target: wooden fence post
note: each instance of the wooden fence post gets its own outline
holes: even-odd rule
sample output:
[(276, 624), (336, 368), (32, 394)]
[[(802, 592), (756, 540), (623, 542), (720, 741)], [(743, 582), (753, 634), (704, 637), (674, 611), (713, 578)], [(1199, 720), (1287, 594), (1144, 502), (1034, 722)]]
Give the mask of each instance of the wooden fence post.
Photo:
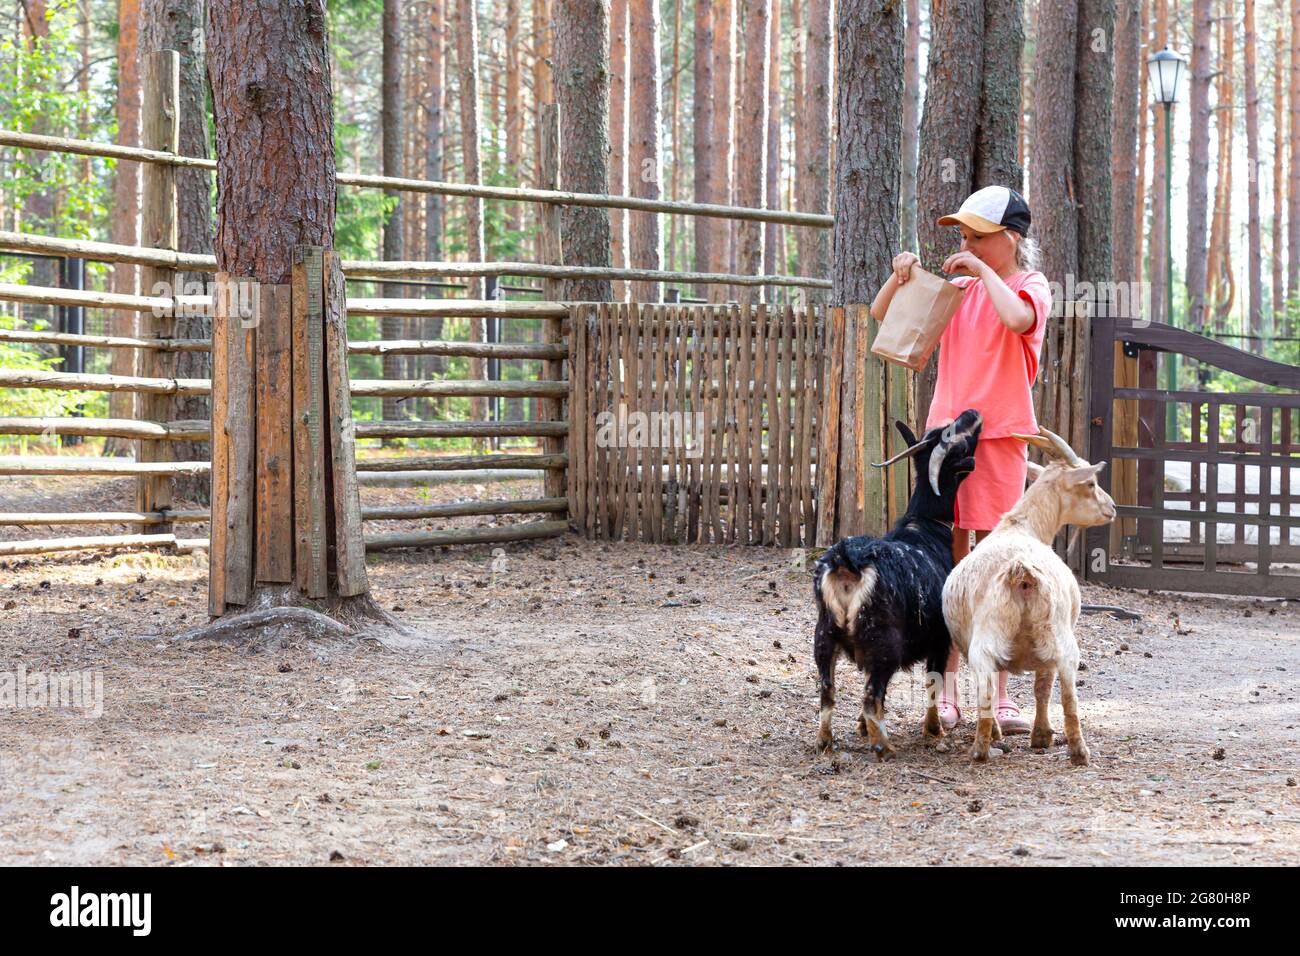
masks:
[[(152, 52), (146, 57), (142, 116), (141, 145), (146, 148), (179, 154), (179, 55), (174, 49)], [(157, 163), (144, 163), (142, 168), (141, 245), (175, 251), (178, 245), (178, 220), (175, 166)], [(172, 496), (170, 476), (140, 476), (137, 486), (137, 511), (166, 513), (172, 506)], [(148, 348), (142, 352), (140, 375), (152, 378), (175, 378), (175, 352)], [(141, 315), (141, 338), (172, 339), (176, 316), (156, 310)], [(169, 417), (169, 396), (142, 394), (135, 404), (137, 420), (164, 422)], [(175, 291), (178, 273), (167, 267), (147, 266), (141, 267), (141, 290), (150, 295), (159, 282)], [(140, 439), (136, 458), (143, 463), (171, 460), (171, 442)], [(169, 533), (173, 530), (169, 521), (147, 527), (151, 533)]]
[[(558, 108), (553, 102), (541, 107), (540, 188), (553, 190), (558, 187), (559, 155)], [(560, 208), (552, 203), (541, 206), (541, 250), (543, 264), (562, 264)], [(542, 336), (544, 344), (561, 344), (573, 333), (571, 316), (559, 322), (543, 319)], [(569, 421), (569, 408), (564, 399), (544, 398), (539, 401), (540, 417), (547, 421)], [(566, 497), (567, 473), (548, 469), (544, 477), (544, 496), (549, 497)], [(543, 379), (557, 381), (565, 379), (566, 363), (561, 359), (548, 359), (543, 362)], [(548, 278), (543, 280), (543, 298), (548, 301), (559, 301), (561, 297), (561, 280)], [(565, 437), (549, 437), (542, 440), (545, 454), (565, 453), (568, 443)]]

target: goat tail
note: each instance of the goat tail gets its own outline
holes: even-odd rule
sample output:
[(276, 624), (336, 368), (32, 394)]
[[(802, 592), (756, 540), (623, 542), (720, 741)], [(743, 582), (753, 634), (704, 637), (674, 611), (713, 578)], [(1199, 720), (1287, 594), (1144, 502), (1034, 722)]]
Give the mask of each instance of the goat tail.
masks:
[(1011, 561), (1003, 573), (1003, 578), (1012, 595), (1022, 598), (1027, 598), (1035, 596), (1041, 591), (1042, 583), (1036, 571), (1028, 564), (1022, 560), (1017, 559)]
[(869, 563), (860, 564), (839, 544), (827, 551), (819, 561), (815, 583), (815, 596), (820, 608), (841, 631), (852, 633), (859, 611), (871, 602), (877, 579), (877, 569)]

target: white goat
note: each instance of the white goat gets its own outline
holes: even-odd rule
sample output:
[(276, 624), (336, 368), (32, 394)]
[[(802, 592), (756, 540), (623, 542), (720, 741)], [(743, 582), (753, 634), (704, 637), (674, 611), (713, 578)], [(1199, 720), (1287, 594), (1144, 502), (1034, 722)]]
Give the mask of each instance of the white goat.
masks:
[(1095, 480), (1105, 461), (1094, 465), (1083, 460), (1059, 436), (1041, 427), (1038, 436), (1015, 436), (1043, 449), (1056, 458), (1046, 468), (1030, 463), (1035, 479), (1019, 502), (947, 578), (943, 594), (944, 617), (953, 640), (968, 660), (978, 693), (979, 716), (972, 759), (987, 761), (992, 740), (1002, 738), (994, 713), (997, 672), (1035, 672), (1035, 716), (1030, 744), (1035, 748), (1052, 746), (1053, 732), (1047, 713), (1055, 674), (1060, 676), (1066, 736), (1072, 765), (1088, 765), (1089, 755), (1077, 714), (1076, 679), (1080, 651), (1074, 633), (1082, 600), (1076, 579), (1050, 545), (1058, 531), (1066, 524), (1087, 527), (1110, 523), (1116, 514), (1114, 502)]

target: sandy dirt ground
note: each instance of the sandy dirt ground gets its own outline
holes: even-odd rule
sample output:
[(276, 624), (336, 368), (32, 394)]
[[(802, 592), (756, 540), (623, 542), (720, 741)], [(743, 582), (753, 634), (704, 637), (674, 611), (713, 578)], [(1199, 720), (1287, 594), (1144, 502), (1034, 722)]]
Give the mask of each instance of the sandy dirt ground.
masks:
[[(370, 556), (371, 582), (381, 604), (423, 632), (423, 639), (402, 650), (342, 639), (321, 643), (177, 642), (171, 636), (206, 619), (205, 556), (75, 555), (0, 563), (0, 674), (96, 674), (102, 681), (102, 715), (38, 706), (0, 710), (0, 864), (357, 864), (1300, 864), (1300, 705), (1300, 599), (1286, 602), (1085, 589), (1085, 601), (1132, 607), (1140, 622), (1085, 615), (1078, 630), (1086, 664), (1079, 691), (1092, 766), (1072, 768), (1061, 744), (1039, 754), (1015, 736), (1011, 752), (977, 767), (966, 758), (974, 727), (968, 714), (946, 754), (922, 744), (923, 675), (896, 676), (887, 708), (899, 759), (879, 764), (853, 730), (862, 677), (841, 666), (835, 757), (814, 755), (816, 699), (809, 575), (790, 551), (590, 544), (574, 536), (518, 545)], [(1013, 677), (1013, 694), (1032, 711), (1032, 680)], [(534, 489), (515, 483), (492, 493), (529, 497)], [(67, 507), (44, 485), (41, 508)], [(412, 491), (372, 489), (370, 501)]]

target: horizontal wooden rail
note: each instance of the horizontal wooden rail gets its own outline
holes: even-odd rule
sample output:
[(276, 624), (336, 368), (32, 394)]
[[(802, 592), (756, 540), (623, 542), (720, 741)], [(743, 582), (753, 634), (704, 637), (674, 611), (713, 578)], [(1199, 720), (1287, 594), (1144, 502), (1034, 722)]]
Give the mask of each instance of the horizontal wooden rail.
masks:
[(205, 461), (171, 462), (141, 462), (112, 459), (86, 458), (75, 456), (0, 456), (0, 475), (22, 475), (43, 476), (58, 475), (103, 476), (118, 477), (148, 475), (205, 475), (210, 473), (210, 463)]
[(349, 354), (416, 354), (461, 357), (478, 357), (512, 359), (562, 359), (567, 357), (568, 348), (562, 344), (530, 343), (492, 343), (432, 340), (392, 340), (388, 341), (365, 341), (349, 342)]
[[(564, 512), (567, 507), (567, 498), (542, 498), (536, 499), (473, 501), (442, 504), (362, 507), (362, 520), (412, 520)], [(203, 523), (211, 519), (208, 510), (181, 510), (162, 512), (0, 512), (0, 526), (126, 524), (187, 523)]]
[(184, 351), (203, 352), (210, 351), (210, 342), (205, 339), (144, 339), (120, 336), (103, 336), (47, 331), (27, 331), (0, 329), (0, 341), (28, 344), (42, 344), (96, 348), (152, 349), (159, 351)]
[(360, 422), (356, 424), (356, 437), (361, 438), (450, 438), (473, 437), (563, 437), (569, 433), (569, 425), (565, 421), (505, 421), (495, 422), (473, 421), (378, 421)]
[[(376, 316), (392, 315), (439, 318), (488, 317), (508, 319), (562, 320), (567, 317), (569, 305), (559, 302), (521, 302), (505, 300), (434, 299), (406, 299), (351, 297), (346, 300), (348, 314)], [(213, 301), (208, 295), (170, 297), (133, 295), (0, 282), (0, 301), (18, 301), (39, 304), (170, 314), (176, 308), (210, 315)]]
[[(352, 397), (470, 396), (533, 397), (563, 397), (568, 394), (566, 382), (542, 381), (445, 380), (354, 380), (351, 384)], [(0, 387), (17, 388), (36, 388), (93, 391), (120, 391), (153, 394), (205, 395), (210, 393), (210, 381), (206, 379), (157, 379), (132, 376), (99, 375), (26, 370), (0, 369)]]
[(356, 462), (356, 472), (388, 472), (450, 470), (454, 471), (486, 468), (507, 470), (562, 469), (567, 466), (568, 455), (562, 454), (532, 454), (520, 455), (498, 454), (456, 456), (436, 456), (372, 459), (358, 458)]
[(0, 369), (0, 388), (34, 388), (88, 391), (128, 392), (152, 394), (201, 395), (209, 394), (210, 384), (207, 379), (167, 379), (101, 374), (68, 373), (49, 371), (10, 369)]
[(443, 504), (427, 504), (404, 506), (362, 507), (362, 520), (410, 520), (461, 517), (473, 517), (513, 514), (550, 513), (564, 512), (567, 508), (567, 498), (543, 498), (539, 499), (474, 501)]
[(498, 543), (555, 537), (565, 534), (569, 530), (567, 521), (538, 521), (492, 528), (452, 529), (438, 531), (399, 533), (367, 537), (364, 544), (368, 552), (405, 548), (425, 548), (439, 546)]
[[(710, 204), (646, 199), (638, 197), (466, 184), (336, 172), (336, 180), (339, 184), (360, 187), (508, 201), (611, 208), (775, 223), (816, 228), (832, 228), (834, 219), (829, 215)], [(210, 159), (184, 156), (162, 151), (100, 143), (79, 139), (38, 135), (0, 129), (0, 145), (22, 148), (130, 160), (197, 169), (216, 170), (216, 162)]]
[[(794, 276), (678, 272), (644, 269), (621, 269), (555, 265), (524, 262), (402, 262), (398, 261), (344, 260), (342, 266), (346, 275), (383, 277), (402, 276), (431, 276), (461, 278), (512, 276), (557, 279), (597, 279), (747, 286), (788, 286), (831, 289), (830, 280)], [(123, 262), (187, 271), (216, 272), (216, 257), (84, 240), (71, 240), (0, 230), (0, 248), (115, 262)]]
[[(465, 544), (485, 544), (557, 537), (569, 531), (566, 521), (536, 521), (493, 528), (475, 528), (390, 534), (367, 537), (364, 544), (367, 551), (381, 551), (402, 548), (424, 548)], [(150, 549), (172, 548), (182, 552), (206, 549), (210, 545), (208, 539), (179, 539), (173, 534), (137, 534), (130, 535), (58, 538), (0, 542), (0, 558), (83, 550)]]
[(434, 380), (419, 381), (355, 380), (350, 384), (352, 397), (394, 397), (439, 396), (461, 397), (472, 396), (529, 397), (542, 397), (561, 398), (567, 395), (567, 383), (551, 381)]
[(201, 420), (186, 420), (161, 423), (128, 419), (109, 419), (66, 417), (0, 417), (0, 434), (13, 435), (64, 435), (88, 437), (118, 437), (122, 438), (188, 441), (201, 441), (210, 439), (209, 422)]

